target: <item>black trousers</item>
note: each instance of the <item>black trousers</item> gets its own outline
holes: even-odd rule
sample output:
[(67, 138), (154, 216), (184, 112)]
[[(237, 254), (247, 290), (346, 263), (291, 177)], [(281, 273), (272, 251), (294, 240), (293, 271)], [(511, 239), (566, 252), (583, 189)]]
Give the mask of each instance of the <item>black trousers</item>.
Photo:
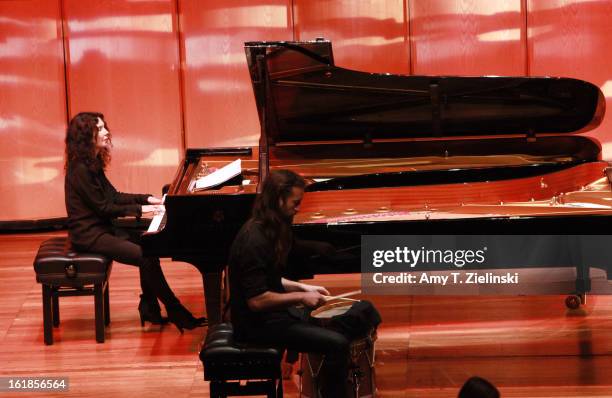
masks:
[(304, 320), (292, 322), (270, 322), (256, 328), (249, 330), (244, 340), (251, 342), (275, 346), (304, 353), (312, 353), (323, 354), (325, 358), (319, 376), (322, 386), (321, 393), (324, 398), (340, 398), (349, 396), (351, 391), (347, 391), (346, 381), (349, 369), (350, 341), (341, 333), (311, 324)]
[(144, 257), (141, 246), (133, 241), (135, 238), (130, 236), (126, 233), (117, 233), (118, 236), (108, 233), (100, 236), (88, 250), (92, 252), (102, 254), (118, 262), (139, 267), (141, 289), (146, 300), (154, 300), (158, 298), (167, 306), (178, 305), (179, 301), (170, 288), (161, 269), (159, 258)]

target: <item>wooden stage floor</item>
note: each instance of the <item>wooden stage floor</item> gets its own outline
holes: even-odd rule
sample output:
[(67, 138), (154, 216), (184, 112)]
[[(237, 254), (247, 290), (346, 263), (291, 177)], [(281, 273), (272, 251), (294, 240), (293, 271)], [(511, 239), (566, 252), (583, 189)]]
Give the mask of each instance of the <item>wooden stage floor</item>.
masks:
[[(459, 387), (471, 375), (481, 375), (498, 386), (503, 397), (612, 397), (612, 296), (590, 296), (586, 306), (579, 310), (569, 311), (564, 307), (563, 296), (472, 296), (464, 297), (436, 296), (369, 296), (383, 316), (376, 348), (376, 365), (378, 397), (456, 397)], [(115, 263), (110, 281), (111, 326), (107, 327), (105, 344), (95, 344), (93, 297), (66, 297), (60, 299), (62, 323), (54, 332), (55, 344), (47, 347), (43, 342), (41, 287), (35, 281), (32, 261), (40, 241), (63, 232), (43, 234), (0, 235), (0, 376), (32, 376), (69, 377), (70, 390), (62, 393), (0, 393), (0, 396), (119, 397), (162, 397), (183, 398), (208, 397), (208, 384), (204, 380), (198, 354), (207, 329), (201, 328), (181, 334), (172, 326), (140, 326), (137, 310), (139, 288), (137, 268)], [(192, 265), (164, 261), (163, 266), (170, 284), (186, 306), (197, 315), (203, 313), (201, 277)], [(359, 275), (332, 275), (317, 278), (315, 283), (326, 285), (334, 295), (359, 287)], [(286, 397), (297, 397), (297, 388), (293, 379), (285, 380)]]

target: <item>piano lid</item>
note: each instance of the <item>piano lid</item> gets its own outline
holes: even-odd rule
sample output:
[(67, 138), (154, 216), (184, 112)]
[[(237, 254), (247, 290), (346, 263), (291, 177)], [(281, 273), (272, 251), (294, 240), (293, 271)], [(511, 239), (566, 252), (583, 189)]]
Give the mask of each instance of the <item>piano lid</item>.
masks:
[(337, 140), (414, 139), (510, 135), (556, 134), (585, 132), (599, 125), (605, 110), (605, 100), (599, 88), (589, 82), (570, 78), (530, 77), (488, 77), (410, 76), (360, 72), (334, 66), (331, 41), (318, 39), (310, 42), (246, 42), (245, 49), (260, 119), (266, 132), (269, 145), (303, 141), (318, 142)]

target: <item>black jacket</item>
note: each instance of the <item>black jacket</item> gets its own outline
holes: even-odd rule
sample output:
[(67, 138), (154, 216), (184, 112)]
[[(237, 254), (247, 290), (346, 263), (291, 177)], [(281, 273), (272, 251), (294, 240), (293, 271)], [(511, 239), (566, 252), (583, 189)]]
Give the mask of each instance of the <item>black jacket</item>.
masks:
[(68, 219), (69, 236), (72, 243), (77, 249), (86, 250), (93, 244), (100, 235), (113, 232), (112, 219), (123, 216), (141, 216), (141, 205), (147, 204), (148, 194), (131, 194), (118, 192), (106, 177), (103, 170), (96, 172), (91, 171), (83, 163), (77, 163), (69, 166), (65, 178), (65, 200)]

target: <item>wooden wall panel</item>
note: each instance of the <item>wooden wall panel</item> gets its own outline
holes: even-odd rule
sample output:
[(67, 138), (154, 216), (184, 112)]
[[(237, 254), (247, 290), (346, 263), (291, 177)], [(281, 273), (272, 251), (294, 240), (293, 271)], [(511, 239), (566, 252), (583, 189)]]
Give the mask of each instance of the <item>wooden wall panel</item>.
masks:
[(529, 47), (530, 69), (532, 75), (566, 76), (587, 80), (599, 86), (606, 97), (608, 112), (599, 128), (587, 134), (600, 140), (603, 145), (604, 159), (612, 159), (612, 43), (610, 39), (612, 35), (612, 2), (608, 0), (595, 1), (541, 0), (528, 0)]
[(13, 1), (0, 1), (0, 197), (0, 220), (36, 219), (62, 216), (65, 214), (63, 188), (63, 144), (66, 115), (65, 93), (59, 0), (17, 0)]
[(186, 142), (188, 147), (210, 147), (254, 145), (258, 142), (260, 128), (244, 51), (244, 42), (260, 40), (292, 40), (291, 0), (234, 0), (230, 1), (214, 0), (204, 2), (199, 0), (179, 0), (184, 52), (185, 115)]
[(404, 0), (378, 1), (374, 0), (360, 1), (294, 0), (295, 36), (296, 40), (312, 40), (318, 37), (323, 37), (332, 41), (336, 65), (357, 70), (373, 72), (385, 72), (399, 74), (409, 74), (410, 64), (408, 40), (408, 24)]
[(525, 11), (522, 6), (522, 0), (448, 0), (430, 1), (408, 0), (409, 6), (411, 51), (412, 57), (412, 69), (414, 74), (437, 75), (521, 75), (526, 74), (525, 49)]
[[(612, 109), (611, 25), (612, 2), (607, 0), (438, 0), (338, 1), (314, 0), (158, 0), (154, 1), (114, 0), (1, 0), (0, 5), (0, 141), (0, 220), (36, 219), (63, 216), (63, 145), (66, 117), (87, 109), (105, 112), (115, 138), (114, 161), (108, 174), (119, 190), (155, 192), (173, 177), (183, 151), (183, 133), (187, 147), (213, 147), (257, 144), (260, 129), (243, 50), (245, 40), (308, 40), (323, 36), (333, 41), (337, 65), (364, 71), (440, 75), (535, 75), (566, 76), (588, 80), (601, 87)], [(612, 158), (612, 128), (609, 115), (592, 135), (603, 142), (604, 158)], [(62, 21), (65, 27), (68, 80), (68, 106), (66, 110)]]
[(127, 0), (64, 0), (68, 59), (69, 103), (71, 116), (81, 111), (98, 111), (104, 113), (113, 135), (114, 149), (109, 178), (120, 191), (160, 194), (161, 187), (172, 178), (182, 155), (178, 38), (175, 1), (169, 0), (136, 2)]

